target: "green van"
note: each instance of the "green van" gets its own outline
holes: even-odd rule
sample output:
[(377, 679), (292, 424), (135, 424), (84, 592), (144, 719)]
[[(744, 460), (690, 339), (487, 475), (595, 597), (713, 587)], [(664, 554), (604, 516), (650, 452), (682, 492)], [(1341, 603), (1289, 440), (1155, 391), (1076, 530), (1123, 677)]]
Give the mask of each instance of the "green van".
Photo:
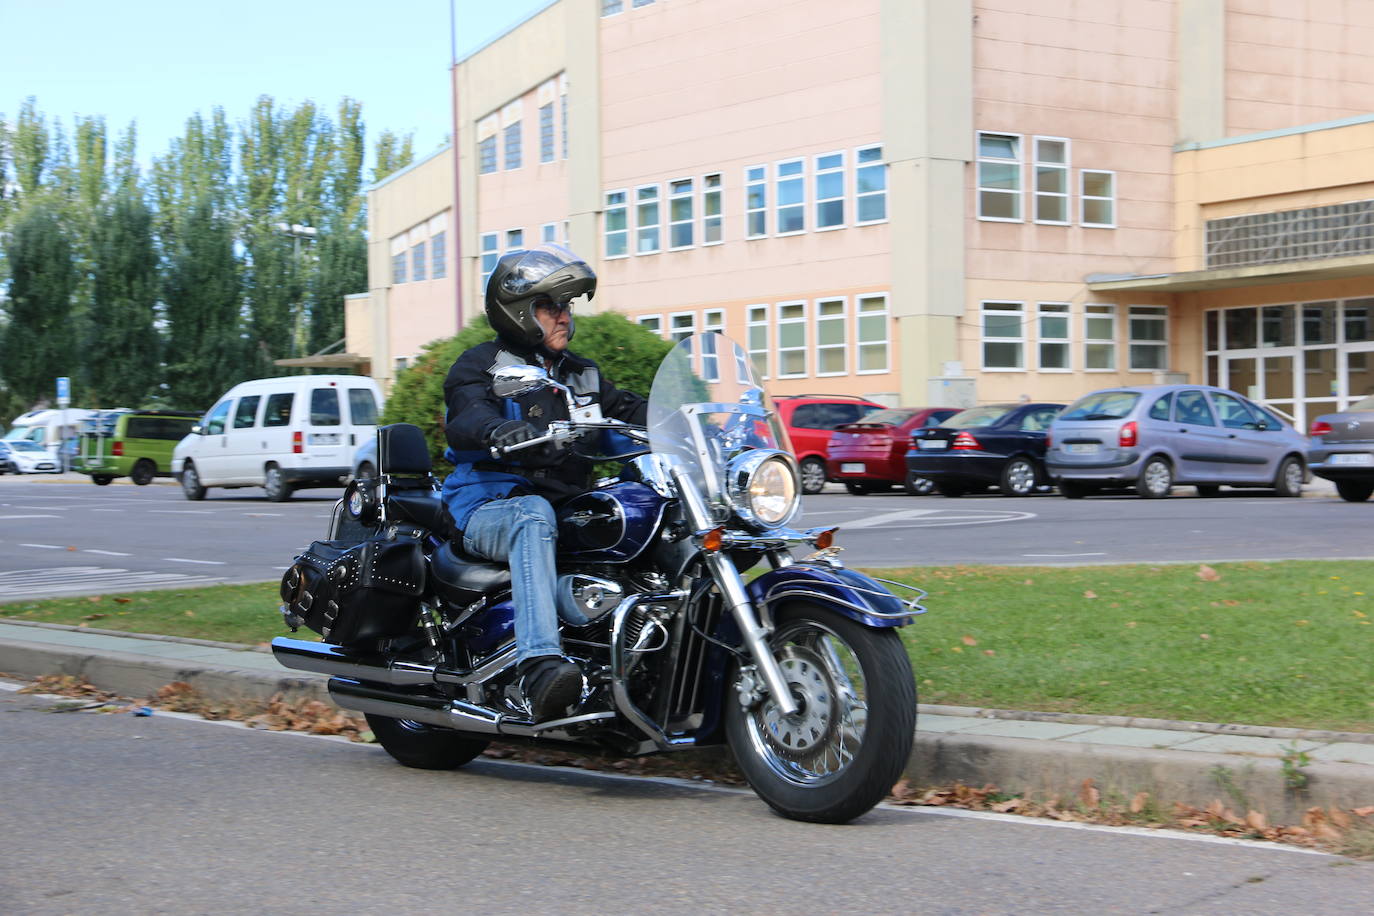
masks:
[(137, 485), (147, 485), (157, 476), (170, 477), (172, 452), (177, 443), (188, 434), (199, 419), (199, 413), (152, 410), (144, 411), (112, 410), (99, 412), (82, 423), (80, 438), (72, 469), (89, 475), (94, 483), (101, 486), (107, 485), (116, 477), (128, 476)]

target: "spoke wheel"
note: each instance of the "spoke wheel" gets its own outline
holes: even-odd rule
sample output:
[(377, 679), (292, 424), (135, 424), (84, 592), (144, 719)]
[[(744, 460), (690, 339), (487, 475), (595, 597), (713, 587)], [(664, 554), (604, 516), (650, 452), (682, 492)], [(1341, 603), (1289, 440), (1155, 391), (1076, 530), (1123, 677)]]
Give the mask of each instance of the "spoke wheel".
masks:
[(189, 500), (197, 501), (205, 499), (206, 489), (200, 482), (196, 468), (191, 462), (187, 461), (181, 475), (181, 483), (184, 495)]
[(1283, 461), (1276, 476), (1275, 487), (1277, 495), (1281, 497), (1301, 497), (1305, 474), (1302, 463), (1297, 458), (1289, 457)]
[(827, 474), (824, 461), (818, 458), (813, 457), (803, 460), (800, 465), (801, 485), (803, 494), (813, 495), (821, 492), (826, 482)]
[(1169, 495), (1173, 485), (1173, 475), (1172, 468), (1164, 458), (1155, 457), (1148, 460), (1139, 473), (1136, 488), (1139, 496), (1146, 498), (1164, 498)]
[(903, 488), (908, 495), (917, 496), (926, 496), (933, 492), (935, 488), (934, 482), (929, 478), (919, 476), (912, 472), (908, 472), (903, 482)]
[(1024, 496), (1030, 494), (1036, 486), (1037, 476), (1035, 465), (1026, 458), (1015, 458), (1008, 462), (1003, 471), (1000, 481), (1000, 489), (1003, 495), (1014, 496)]

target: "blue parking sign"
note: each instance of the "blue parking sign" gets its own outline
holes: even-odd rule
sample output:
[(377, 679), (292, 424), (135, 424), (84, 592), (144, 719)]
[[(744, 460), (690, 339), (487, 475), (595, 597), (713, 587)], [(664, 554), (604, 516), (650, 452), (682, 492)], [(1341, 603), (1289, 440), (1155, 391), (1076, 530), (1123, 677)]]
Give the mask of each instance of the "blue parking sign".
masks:
[(69, 377), (58, 377), (56, 380), (56, 387), (57, 399), (59, 406), (64, 407), (69, 405), (70, 401), (70, 381)]

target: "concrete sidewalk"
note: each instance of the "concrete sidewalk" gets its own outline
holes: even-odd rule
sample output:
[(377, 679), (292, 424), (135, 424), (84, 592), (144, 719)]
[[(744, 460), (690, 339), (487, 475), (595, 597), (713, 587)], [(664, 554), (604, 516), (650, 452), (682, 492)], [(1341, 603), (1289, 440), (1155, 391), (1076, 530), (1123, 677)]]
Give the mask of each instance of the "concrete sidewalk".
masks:
[[(1176, 801), (1201, 808), (1218, 799), (1242, 817), (1247, 809), (1261, 811), (1273, 823), (1297, 823), (1306, 809), (1316, 805), (1348, 808), (1374, 804), (1374, 734), (1325, 732), (1277, 728), (922, 705), (908, 776), (918, 785), (962, 783), (978, 787), (991, 783), (1004, 791), (1075, 799), (1084, 780), (1091, 778), (1104, 799), (1129, 799), (1144, 790), (1165, 810)], [(328, 700), (324, 677), (282, 668), (266, 648), (36, 623), (0, 621), (0, 672), (27, 677), (51, 674), (82, 675), (97, 687), (136, 699), (150, 695), (172, 681), (188, 682), (207, 698), (219, 700), (265, 699), (276, 693)]]

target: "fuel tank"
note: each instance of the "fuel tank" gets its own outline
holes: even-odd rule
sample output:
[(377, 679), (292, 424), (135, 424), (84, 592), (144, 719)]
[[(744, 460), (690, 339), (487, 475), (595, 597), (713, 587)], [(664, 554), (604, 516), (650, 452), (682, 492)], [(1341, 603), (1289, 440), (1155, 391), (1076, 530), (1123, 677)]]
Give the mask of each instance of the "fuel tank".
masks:
[(623, 481), (604, 488), (581, 494), (563, 503), (556, 511), (559, 557), (591, 562), (624, 563), (637, 557), (653, 539), (661, 523), (668, 500), (648, 486), (637, 482)]

